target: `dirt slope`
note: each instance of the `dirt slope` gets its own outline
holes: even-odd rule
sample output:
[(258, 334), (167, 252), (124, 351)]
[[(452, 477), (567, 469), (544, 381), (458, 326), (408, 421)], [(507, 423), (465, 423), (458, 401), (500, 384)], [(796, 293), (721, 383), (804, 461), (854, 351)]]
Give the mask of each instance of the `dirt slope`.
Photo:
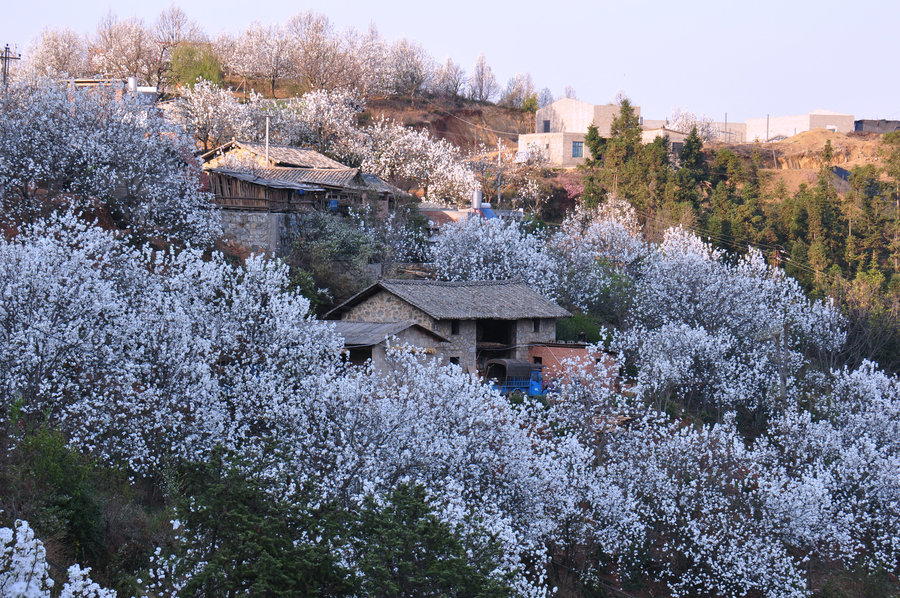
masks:
[(519, 134), (534, 131), (534, 114), (519, 110), (465, 100), (445, 100), (433, 98), (423, 98), (412, 101), (400, 98), (377, 98), (367, 100), (367, 113), (373, 118), (384, 116), (427, 131), (466, 150), (475, 148), (480, 143), (496, 148), (498, 136), (505, 147), (516, 147)]
[(780, 180), (785, 183), (789, 192), (794, 193), (802, 183), (810, 184), (815, 182), (822, 164), (821, 153), (827, 141), (831, 140), (833, 155), (831, 165), (849, 170), (856, 166), (863, 166), (869, 164), (880, 166), (880, 157), (881, 135), (852, 133), (846, 134), (833, 132), (823, 129), (814, 129), (777, 142), (732, 145), (716, 144), (712, 149), (727, 148), (746, 158), (751, 159), (755, 152), (760, 160), (760, 173), (766, 190), (771, 190)]

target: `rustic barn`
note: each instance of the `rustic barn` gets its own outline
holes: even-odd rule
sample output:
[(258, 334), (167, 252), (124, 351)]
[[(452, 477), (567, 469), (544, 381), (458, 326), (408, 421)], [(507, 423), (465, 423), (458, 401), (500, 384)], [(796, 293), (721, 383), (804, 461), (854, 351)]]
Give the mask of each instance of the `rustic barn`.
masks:
[(298, 211), (304, 209), (325, 208), (326, 192), (324, 188), (305, 183), (264, 176), (253, 172), (232, 170), (219, 168), (207, 170), (210, 180), (210, 189), (215, 195), (215, 203), (226, 209), (257, 210), (276, 212)]

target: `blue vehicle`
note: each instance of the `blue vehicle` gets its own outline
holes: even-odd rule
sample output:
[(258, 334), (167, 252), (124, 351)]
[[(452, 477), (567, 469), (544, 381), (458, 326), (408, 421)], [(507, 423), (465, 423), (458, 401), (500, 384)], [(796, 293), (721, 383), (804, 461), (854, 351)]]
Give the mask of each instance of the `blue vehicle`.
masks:
[(492, 385), (504, 394), (511, 394), (518, 391), (527, 396), (535, 396), (544, 394), (540, 365), (521, 360), (509, 359), (492, 359), (485, 362), (485, 378), (492, 381)]

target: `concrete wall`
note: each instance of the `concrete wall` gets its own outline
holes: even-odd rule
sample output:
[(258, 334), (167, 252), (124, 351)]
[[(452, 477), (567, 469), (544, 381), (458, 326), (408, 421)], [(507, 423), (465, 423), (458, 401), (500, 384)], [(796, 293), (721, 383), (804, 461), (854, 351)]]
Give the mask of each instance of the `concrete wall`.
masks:
[(810, 129), (823, 128), (842, 133), (849, 133), (854, 131), (855, 125), (854, 126), (855, 118), (853, 115), (843, 114), (816, 114), (810, 114)]
[[(599, 135), (603, 137), (609, 137), (613, 119), (619, 115), (620, 109), (618, 105), (596, 105), (594, 109), (593, 124), (597, 127)], [(634, 111), (636, 116), (640, 117), (640, 106), (633, 106)], [(583, 130), (586, 134), (587, 129)]]
[(658, 137), (668, 136), (670, 143), (683, 143), (688, 134), (677, 131), (666, 129), (651, 129), (642, 131), (642, 144), (650, 144)]
[(223, 229), (223, 238), (241, 246), (254, 253), (265, 253), (279, 257), (286, 255), (290, 250), (290, 220), (287, 214), (255, 211), (220, 210)]
[(594, 105), (586, 102), (568, 98), (562, 98), (537, 111), (535, 117), (535, 133), (544, 133), (544, 121), (550, 120), (550, 132), (556, 133), (567, 132), (575, 132), (586, 133), (589, 125), (594, 121)]
[(800, 115), (768, 117), (768, 137), (767, 133), (767, 118), (748, 119), (746, 123), (746, 141), (751, 142), (758, 141), (766, 141), (780, 136), (788, 137), (817, 128), (828, 128), (844, 133), (852, 132), (854, 128), (854, 115), (822, 112), (817, 111)]
[(547, 133), (545, 134), (528, 134), (519, 136), (519, 152), (527, 152), (529, 144), (533, 144), (544, 152), (550, 165), (564, 167), (574, 167), (582, 164), (589, 152), (585, 146), (582, 158), (572, 158), (572, 144), (576, 141), (584, 142), (584, 134), (578, 133)]
[(746, 123), (734, 122), (714, 122), (713, 124), (719, 131), (719, 137), (718, 141), (725, 143), (742, 143), (746, 142), (747, 127)]
[[(535, 117), (535, 133), (539, 134), (544, 133), (544, 121), (550, 121), (550, 133), (577, 133), (586, 134), (589, 126), (593, 124), (597, 127), (600, 136), (609, 137), (612, 120), (619, 114), (619, 105), (596, 105), (578, 100), (567, 98), (563, 98), (537, 111)], [(634, 106), (635, 114), (640, 117), (640, 107)]]

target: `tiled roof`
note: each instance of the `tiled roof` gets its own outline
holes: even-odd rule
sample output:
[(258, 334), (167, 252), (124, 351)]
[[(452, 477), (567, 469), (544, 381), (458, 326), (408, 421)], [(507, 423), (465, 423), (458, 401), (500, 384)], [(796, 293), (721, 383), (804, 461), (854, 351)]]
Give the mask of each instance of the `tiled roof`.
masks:
[[(346, 166), (314, 150), (296, 147), (270, 144), (268, 152), (270, 160), (279, 165), (301, 168), (346, 169)], [(240, 148), (260, 156), (266, 156), (266, 147), (264, 143), (255, 143), (232, 141), (205, 153), (201, 157), (204, 162), (209, 160), (234, 148)]]
[(343, 337), (345, 346), (370, 346), (375, 345), (411, 327), (417, 328), (440, 341), (447, 342), (446, 338), (414, 322), (391, 322), (387, 323), (365, 322), (354, 322), (337, 320), (333, 322), (336, 332)]
[[(274, 145), (270, 144), (268, 152), (269, 159), (277, 164), (293, 167), (303, 168), (346, 169), (346, 166), (314, 150), (287, 146)], [(264, 157), (266, 152), (264, 143), (256, 143), (236, 142), (236, 146)]]
[(519, 281), (477, 281), (459, 282), (387, 279), (378, 282), (329, 312), (328, 317), (334, 317), (348, 308), (360, 303), (382, 288), (438, 320), (449, 319), (487, 319), (514, 320), (532, 318), (556, 318), (572, 316), (567, 311)]

